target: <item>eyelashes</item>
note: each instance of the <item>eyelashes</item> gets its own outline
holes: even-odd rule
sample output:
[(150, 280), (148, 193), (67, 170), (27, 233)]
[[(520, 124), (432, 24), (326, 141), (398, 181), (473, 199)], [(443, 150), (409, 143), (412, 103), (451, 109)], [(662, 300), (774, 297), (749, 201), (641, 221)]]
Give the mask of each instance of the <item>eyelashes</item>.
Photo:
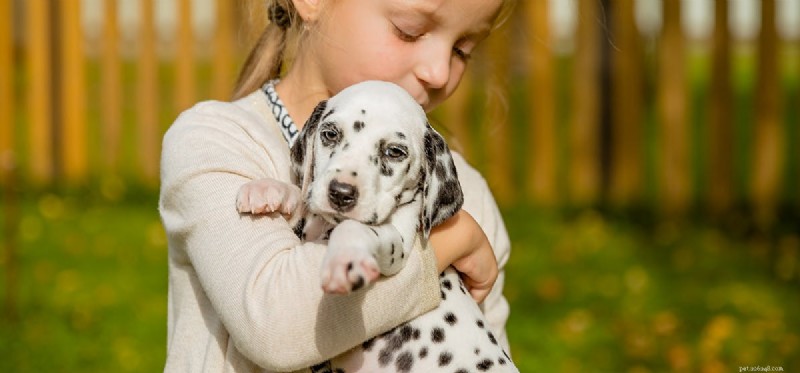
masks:
[[(392, 23), (393, 29), (395, 36), (402, 41), (409, 43), (417, 42), (424, 34), (416, 34), (407, 32), (400, 28), (396, 24)], [(471, 58), (471, 53), (466, 51), (458, 46), (454, 46), (452, 49), (453, 54), (460, 59), (466, 62)]]

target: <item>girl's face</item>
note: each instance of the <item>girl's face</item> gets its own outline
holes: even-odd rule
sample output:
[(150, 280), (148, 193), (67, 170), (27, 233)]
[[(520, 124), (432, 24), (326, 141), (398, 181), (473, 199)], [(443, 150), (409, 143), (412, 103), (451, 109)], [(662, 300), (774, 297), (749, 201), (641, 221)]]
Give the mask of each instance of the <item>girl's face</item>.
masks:
[(311, 57), (319, 68), (322, 82), (332, 95), (353, 84), (366, 80), (381, 80), (393, 82), (405, 88), (428, 112), (452, 94), (460, 82), (471, 54), (479, 42), (488, 35), (503, 0), (338, 0), (327, 3), (319, 23), (311, 27), (317, 28), (309, 40)]

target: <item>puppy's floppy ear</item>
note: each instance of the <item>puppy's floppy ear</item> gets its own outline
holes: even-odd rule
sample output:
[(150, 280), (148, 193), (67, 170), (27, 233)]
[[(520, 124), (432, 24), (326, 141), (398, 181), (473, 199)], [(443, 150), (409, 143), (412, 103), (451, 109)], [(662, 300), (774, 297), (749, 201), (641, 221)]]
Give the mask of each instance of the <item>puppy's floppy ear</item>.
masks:
[(300, 187), (304, 197), (307, 190), (307, 186), (312, 182), (314, 169), (314, 146), (316, 133), (325, 110), (327, 106), (327, 100), (322, 100), (315, 108), (299, 134), (297, 139), (291, 148), (292, 171), (293, 182)]
[(424, 136), (425, 156), (423, 163), (424, 172), (420, 180), (420, 186), (423, 198), (420, 218), (424, 239), (428, 239), (431, 228), (443, 222), (455, 214), (463, 205), (463, 194), (457, 174), (456, 168), (449, 150), (444, 140), (430, 125), (426, 123), (426, 131)]

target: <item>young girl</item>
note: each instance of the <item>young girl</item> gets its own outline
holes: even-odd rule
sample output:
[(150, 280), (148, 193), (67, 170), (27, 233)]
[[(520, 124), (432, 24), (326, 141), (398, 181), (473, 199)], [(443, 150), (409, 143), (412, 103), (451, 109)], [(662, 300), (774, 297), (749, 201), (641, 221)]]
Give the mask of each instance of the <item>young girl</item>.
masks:
[(460, 271), (473, 297), (480, 302), (498, 342), (508, 351), (505, 326), (509, 310), (502, 293), (504, 267), (510, 250), (508, 237), (496, 205), (483, 178), (459, 156), (454, 154), (465, 197), (464, 209), (432, 231), (427, 247), (416, 247), (399, 274), (381, 279), (368, 289), (349, 296), (324, 295), (319, 282), (324, 245), (299, 241), (284, 217), (276, 214), (258, 216), (237, 214), (234, 200), (240, 187), (249, 180), (267, 178), (290, 181), (289, 147), (316, 104), (350, 85), (366, 80), (386, 80), (402, 86), (428, 111), (453, 94), (464, 72), (470, 53), (488, 35), (504, 5), (504, 0), (267, 0), (269, 23), (246, 63), (235, 92), (236, 102), (203, 102), (181, 114), (163, 138), (159, 210), (169, 241), (168, 351), (165, 371), (299, 371), (338, 355), (367, 340), (438, 306), (440, 299), (438, 274), (451, 265)]

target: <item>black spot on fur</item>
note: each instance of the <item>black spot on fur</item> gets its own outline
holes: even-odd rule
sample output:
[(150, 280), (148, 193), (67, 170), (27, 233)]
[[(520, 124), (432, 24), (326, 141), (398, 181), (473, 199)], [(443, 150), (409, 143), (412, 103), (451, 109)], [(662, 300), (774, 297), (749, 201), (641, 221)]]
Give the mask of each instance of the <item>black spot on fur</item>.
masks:
[(436, 327), (432, 330), (431, 335), (431, 340), (435, 343), (440, 343), (444, 341), (445, 337), (444, 331), (442, 328)]
[(362, 130), (365, 126), (365, 124), (363, 121), (357, 120), (356, 122), (355, 120), (353, 127), (356, 132), (358, 132)]
[(365, 109), (361, 109), (361, 113), (362, 115), (366, 114), (366, 113)]
[(497, 341), (491, 331), (487, 331), (487, 334), (489, 339), (492, 344), (496, 345), (498, 344)]
[(439, 356), (438, 363), (439, 367), (443, 367), (449, 365), (453, 358), (453, 356), (451, 353), (447, 352), (442, 352)]
[(412, 337), (414, 340), (418, 340), (420, 338), (421, 332), (420, 330), (415, 328), (413, 331), (412, 336)]
[(390, 167), (386, 161), (382, 161), (381, 164), (380, 171), (381, 175), (389, 177), (393, 176), (394, 172), (394, 170)]
[(380, 366), (384, 367), (388, 365), (393, 355), (393, 351), (386, 349), (384, 349), (379, 352), (379, 357), (378, 359)]
[(353, 177), (357, 177), (358, 175), (359, 174), (355, 171), (351, 172), (351, 174)]
[(405, 139), (406, 137), (406, 135), (404, 133), (400, 132), (396, 132), (396, 135), (401, 139)]
[(403, 342), (408, 342), (413, 336), (413, 329), (410, 325), (406, 324), (400, 329), (400, 335)]
[(484, 322), (481, 320), (477, 320), (476, 323), (479, 328), (484, 328)]
[(479, 355), (480, 354), (480, 350), (479, 348), (475, 348), (474, 353), (475, 355)]
[(457, 317), (451, 312), (449, 312), (444, 315), (444, 321), (448, 324), (452, 326), (453, 325), (457, 322)]
[(450, 280), (448, 279), (446, 279), (442, 281), (442, 286), (448, 290), (452, 290), (452, 284)]
[(481, 371), (487, 371), (494, 365), (493, 361), (489, 360), (490, 359), (486, 359), (476, 364), (476, 368)]
[(498, 362), (500, 365), (504, 365), (506, 364), (506, 360), (505, 359), (501, 357), (502, 358), (498, 358)]
[(427, 347), (422, 347), (419, 352), (419, 358), (422, 359), (428, 356), (428, 351)]
[(378, 221), (378, 217), (377, 213), (373, 213), (373, 214), (370, 218), (366, 223), (366, 224), (371, 225), (373, 225), (377, 223)]
[(362, 349), (366, 351), (370, 351), (373, 346), (374, 346), (375, 342), (375, 338), (370, 338), (370, 339), (362, 343)]
[(440, 291), (441, 293), (441, 298), (442, 300), (446, 300), (446, 295), (444, 291)]
[(408, 372), (411, 370), (414, 361), (411, 352), (405, 351), (399, 355), (396, 361), (397, 372)]
[(447, 177), (447, 173), (444, 165), (440, 162), (436, 164), (435, 170), (436, 176), (442, 180), (443, 180)]

